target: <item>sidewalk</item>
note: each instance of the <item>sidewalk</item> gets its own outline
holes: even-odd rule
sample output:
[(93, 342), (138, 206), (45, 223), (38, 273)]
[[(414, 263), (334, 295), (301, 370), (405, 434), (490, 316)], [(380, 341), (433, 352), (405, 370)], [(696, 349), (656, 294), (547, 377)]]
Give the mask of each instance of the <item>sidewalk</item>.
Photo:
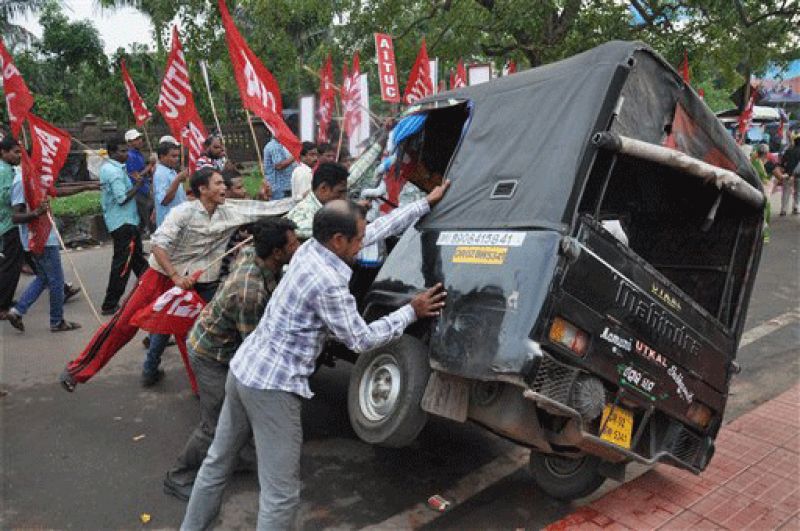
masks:
[(709, 466), (700, 476), (667, 465), (658, 465), (647, 473), (583, 507), (567, 517), (548, 526), (545, 531), (579, 530), (660, 529), (672, 530), (697, 529), (800, 529), (800, 384), (724, 426), (716, 441), (716, 453)]

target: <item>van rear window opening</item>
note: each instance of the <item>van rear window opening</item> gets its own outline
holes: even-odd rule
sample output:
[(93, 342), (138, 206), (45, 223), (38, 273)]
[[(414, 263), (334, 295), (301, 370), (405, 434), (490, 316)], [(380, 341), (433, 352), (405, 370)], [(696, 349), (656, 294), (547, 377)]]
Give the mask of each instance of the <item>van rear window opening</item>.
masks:
[[(739, 290), (747, 268), (747, 259), (758, 234), (752, 221), (761, 215), (753, 207), (726, 193), (722, 193), (715, 187), (697, 177), (663, 165), (630, 156), (600, 150), (581, 201), (580, 213), (598, 217), (597, 221), (619, 220), (628, 238), (630, 249), (650, 264), (725, 326), (732, 326), (735, 316), (732, 310), (737, 307), (741, 294)], [(712, 208), (718, 200), (715, 216)]]

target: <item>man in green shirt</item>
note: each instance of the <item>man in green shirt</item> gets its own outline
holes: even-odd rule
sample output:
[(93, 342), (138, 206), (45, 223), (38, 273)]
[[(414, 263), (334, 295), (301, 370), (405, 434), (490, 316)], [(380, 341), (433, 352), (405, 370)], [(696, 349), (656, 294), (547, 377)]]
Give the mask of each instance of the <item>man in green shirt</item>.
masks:
[(23, 258), (23, 251), (17, 227), (12, 221), (13, 211), (11, 203), (11, 194), (15, 175), (13, 166), (19, 165), (21, 158), (21, 148), (17, 140), (10, 135), (0, 137), (0, 319), (6, 319), (19, 280)]
[(321, 163), (312, 176), (312, 191), (305, 196), (285, 217), (291, 220), (297, 225), (297, 236), (302, 240), (309, 239), (312, 235), (312, 227), (314, 215), (328, 202), (337, 199), (345, 199), (347, 191), (347, 181), (349, 173), (342, 165), (335, 163)]
[[(197, 319), (188, 337), (189, 358), (198, 383), (201, 412), (201, 422), (194, 430), (172, 469), (168, 471), (164, 480), (164, 492), (187, 502), (189, 498), (196, 475), (214, 437), (217, 421), (225, 395), (225, 386), (229, 361), (241, 343), (256, 327), (278, 282), (281, 269), (290, 261), (299, 244), (295, 231), (295, 224), (289, 220), (277, 218), (259, 221), (253, 225), (254, 246), (245, 248), (233, 266), (233, 270)], [(251, 445), (245, 459), (255, 465), (255, 451)]]

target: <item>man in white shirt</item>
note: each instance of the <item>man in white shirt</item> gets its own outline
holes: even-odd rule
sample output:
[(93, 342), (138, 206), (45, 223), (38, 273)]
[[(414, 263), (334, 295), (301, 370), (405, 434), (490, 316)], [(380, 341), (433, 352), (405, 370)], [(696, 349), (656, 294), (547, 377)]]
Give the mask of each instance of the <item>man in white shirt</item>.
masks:
[(292, 173), (291, 187), (292, 191), (292, 198), (297, 201), (301, 200), (311, 191), (312, 185), (313, 172), (312, 168), (316, 165), (318, 157), (318, 150), (316, 145), (310, 142), (303, 142), (302, 144), (300, 157), (301, 161)]

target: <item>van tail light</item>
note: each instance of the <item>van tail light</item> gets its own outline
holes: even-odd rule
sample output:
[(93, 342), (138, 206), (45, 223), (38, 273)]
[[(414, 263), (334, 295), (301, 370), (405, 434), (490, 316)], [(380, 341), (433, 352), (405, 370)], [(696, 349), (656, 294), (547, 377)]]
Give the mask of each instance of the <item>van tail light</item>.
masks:
[(571, 323), (560, 317), (555, 317), (549, 331), (549, 339), (553, 342), (562, 345), (577, 355), (582, 357), (587, 353), (589, 342), (589, 338), (588, 334)]
[(695, 424), (705, 429), (711, 421), (712, 416), (712, 412), (709, 407), (695, 400), (688, 409), (686, 415), (689, 420)]

